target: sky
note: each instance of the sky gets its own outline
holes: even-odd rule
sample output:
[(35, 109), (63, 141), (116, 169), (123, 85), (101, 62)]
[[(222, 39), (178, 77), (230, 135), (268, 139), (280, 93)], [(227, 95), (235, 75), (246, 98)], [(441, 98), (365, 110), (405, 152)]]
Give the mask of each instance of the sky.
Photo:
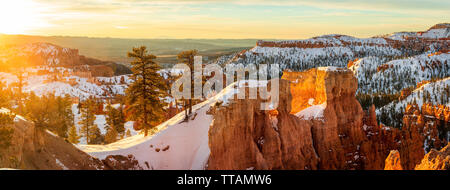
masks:
[(401, 31), (422, 31), (438, 23), (450, 22), (450, 1), (442, 0), (430, 0), (426, 1), (410, 0), (320, 0), (172, 0), (14, 0), (14, 1), (0, 1), (0, 33), (9, 34), (20, 34), (54, 36), (77, 36), (127, 38), (167, 38), (180, 39), (191, 38), (214, 39), (240, 39), (244, 38), (259, 39), (303, 39), (325, 34), (344, 34), (359, 37), (367, 37)]

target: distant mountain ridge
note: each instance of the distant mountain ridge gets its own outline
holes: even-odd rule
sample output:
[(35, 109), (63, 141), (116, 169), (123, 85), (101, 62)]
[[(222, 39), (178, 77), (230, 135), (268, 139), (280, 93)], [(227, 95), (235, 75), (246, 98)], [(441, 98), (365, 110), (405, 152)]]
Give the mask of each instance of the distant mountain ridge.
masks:
[[(280, 70), (302, 71), (313, 68), (327, 66), (346, 67), (353, 71), (358, 81), (357, 97), (364, 109), (368, 109), (373, 103), (378, 109), (398, 99), (403, 91), (412, 88), (421, 82), (442, 79), (450, 77), (450, 56), (449, 52), (450, 36), (450, 24), (444, 23), (435, 25), (423, 32), (401, 32), (369, 38), (357, 38), (340, 34), (325, 35), (303, 40), (263, 41), (258, 41), (253, 48), (217, 59), (216, 63), (223, 65), (230, 64), (280, 64)], [(400, 127), (402, 115), (401, 109), (396, 112), (391, 112), (390, 116), (378, 118), (399, 119), (394, 121), (381, 120), (385, 124), (392, 124), (396, 127)], [(437, 101), (427, 102), (438, 104), (449, 104), (448, 95), (443, 93)]]
[(66, 47), (74, 49), (78, 49), (80, 54), (90, 57), (103, 60), (108, 60), (125, 64), (130, 61), (127, 57), (127, 52), (131, 50), (134, 47), (142, 45), (147, 46), (150, 52), (158, 56), (158, 62), (165, 64), (172, 64), (176, 63), (176, 55), (181, 51), (192, 49), (196, 49), (199, 50), (200, 54), (213, 60), (219, 56), (232, 53), (252, 46), (258, 40), (254, 39), (132, 39), (110, 38), (71, 37), (61, 36), (39, 36), (17, 35), (4, 35), (0, 34), (0, 40), (2, 44), (11, 45), (20, 45), (41, 42), (56, 44), (60, 46)]
[[(70, 48), (63, 47), (54, 44), (42, 42), (37, 42), (35, 43), (20, 44), (14, 45), (10, 45), (0, 48), (0, 68), (11, 67), (49, 66), (52, 67), (78, 67), (87, 65), (91, 66), (91, 70), (96, 70), (102, 72), (93, 72), (99, 76), (105, 76), (129, 74), (132, 72), (126, 66), (110, 61), (104, 61), (97, 59), (84, 56), (79, 54), (79, 50)], [(109, 70), (109, 75), (104, 73)]]

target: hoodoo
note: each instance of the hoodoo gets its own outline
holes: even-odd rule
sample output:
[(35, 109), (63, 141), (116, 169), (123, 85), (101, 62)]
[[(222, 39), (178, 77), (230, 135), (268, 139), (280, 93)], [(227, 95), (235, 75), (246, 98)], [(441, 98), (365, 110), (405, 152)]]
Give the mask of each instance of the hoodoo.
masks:
[[(420, 158), (410, 160), (411, 164), (404, 168), (410, 168), (421, 159), (420, 146), (408, 146), (413, 141), (413, 137), (405, 137), (400, 130), (377, 125), (374, 108), (365, 113), (355, 97), (357, 86), (357, 81), (352, 72), (346, 69), (333, 67), (322, 67), (302, 72), (284, 72), (280, 85), (280, 102), (277, 110), (267, 111), (261, 111), (259, 107), (261, 100), (235, 100), (225, 108), (214, 108), (214, 122), (209, 131), (209, 146), (211, 151), (207, 169), (350, 169), (384, 169), (385, 159), (391, 150), (399, 148), (401, 153), (409, 158), (417, 158), (410, 155), (418, 152)], [(408, 138), (402, 143), (403, 138)]]

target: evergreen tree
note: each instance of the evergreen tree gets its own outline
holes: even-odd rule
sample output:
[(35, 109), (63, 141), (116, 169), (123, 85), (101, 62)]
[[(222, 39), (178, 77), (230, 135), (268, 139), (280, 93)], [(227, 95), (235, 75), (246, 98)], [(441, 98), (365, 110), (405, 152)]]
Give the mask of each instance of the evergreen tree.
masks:
[(105, 135), (105, 142), (109, 144), (114, 142), (117, 141), (118, 134), (117, 131), (114, 127), (111, 127), (107, 129), (107, 133)]
[(109, 104), (108, 104), (106, 108), (106, 130), (110, 130), (110, 128), (114, 129), (117, 133), (117, 134), (121, 134), (123, 135), (125, 131), (124, 124), (125, 124), (125, 120), (121, 104), (118, 109), (116, 109)]
[(92, 138), (90, 143), (93, 144), (104, 144), (105, 138), (101, 133), (101, 132), (98, 126), (97, 125), (93, 125), (92, 130)]
[(161, 122), (164, 117), (164, 109), (165, 103), (161, 100), (166, 94), (167, 87), (163, 77), (157, 72), (161, 67), (155, 62), (156, 56), (148, 53), (145, 45), (138, 48), (133, 48), (132, 52), (128, 52), (128, 57), (135, 59), (131, 62), (134, 81), (129, 87), (126, 92), (127, 106), (126, 111), (130, 117), (129, 119), (133, 120), (141, 124), (138, 128), (144, 131), (146, 137), (148, 134), (148, 130)]
[(51, 115), (50, 120), (51, 125), (49, 127), (50, 130), (55, 131), (58, 136), (63, 137), (67, 137), (67, 133), (70, 127), (73, 126), (73, 115), (71, 107), (71, 100), (69, 96), (62, 97), (58, 96), (59, 97), (53, 97), (55, 96), (51, 95), (51, 102), (56, 102), (52, 105), (54, 105), (54, 109), (48, 110), (50, 111), (49, 115)]
[(82, 136), (78, 135), (76, 127), (73, 125), (70, 129), (68, 133), (68, 141), (73, 144), (77, 144), (81, 141), (79, 141), (81, 137)]
[(132, 135), (131, 136), (131, 132), (128, 128), (126, 131), (126, 137), (131, 137)]
[(185, 113), (186, 117), (192, 113), (192, 100), (194, 96), (194, 57), (198, 55), (198, 51), (196, 50), (187, 50), (189, 51), (184, 51), (179, 53), (177, 56), (177, 57), (180, 62), (185, 64), (189, 66), (191, 74), (191, 98), (187, 100), (184, 100), (184, 105)]
[(15, 115), (7, 114), (0, 114), (0, 150), (8, 148), (10, 145), (11, 147), (11, 142), (12, 136), (14, 132), (14, 127), (11, 126), (15, 117)]
[(71, 100), (69, 96), (62, 97), (51, 94), (45, 96), (39, 97), (32, 93), (25, 98), (23, 110), (23, 115), (35, 123), (35, 126), (41, 129), (47, 129), (51, 131), (56, 133), (60, 137), (66, 138), (68, 130), (73, 124), (73, 115), (71, 107)]
[(8, 90), (7, 90), (5, 86), (1, 81), (0, 83), (0, 108), (3, 107), (8, 108), (10, 107), (9, 102), (10, 104), (10, 98), (9, 94), (10, 94)]
[(44, 129), (48, 128), (50, 119), (49, 114), (50, 107), (54, 105), (50, 102), (48, 97), (47, 96), (39, 97), (34, 94), (35, 93), (30, 93), (28, 97), (29, 98), (25, 98), (23, 115), (25, 116), (31, 121), (35, 124), (36, 128), (40, 129)]
[(84, 101), (81, 108), (80, 113), (81, 111), (81, 121), (80, 119), (79, 123), (81, 126), (81, 132), (82, 136), (86, 138), (86, 142), (87, 144), (91, 144), (96, 137), (95, 133), (97, 128), (94, 124), (96, 117), (94, 113), (95, 112), (97, 108), (95, 102), (95, 100), (91, 97)]
[(24, 104), (23, 101), (24, 97), (23, 90), (23, 86), (27, 85), (26, 84), (26, 82), (24, 80), (24, 73), (21, 69), (17, 74), (18, 82), (14, 83), (13, 86), (15, 86), (17, 88), (16, 91), (15, 96), (18, 107), (17, 105), (17, 112), (15, 113), (24, 114), (23, 109)]

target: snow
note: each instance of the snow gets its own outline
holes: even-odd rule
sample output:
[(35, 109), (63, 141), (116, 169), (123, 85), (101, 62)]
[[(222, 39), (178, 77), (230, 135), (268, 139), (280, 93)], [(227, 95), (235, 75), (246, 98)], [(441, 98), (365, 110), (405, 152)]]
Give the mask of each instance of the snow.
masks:
[(450, 30), (447, 28), (441, 28), (437, 29), (431, 29), (425, 32), (421, 35), (419, 35), (419, 37), (426, 38), (434, 38), (432, 39), (441, 38), (449, 38), (450, 36)]
[(396, 121), (398, 120), (393, 119), (395, 115), (402, 114), (404, 113), (405, 109), (408, 104), (412, 104), (415, 100), (420, 109), (425, 102), (423, 97), (425, 93), (430, 94), (429, 99), (428, 97), (426, 103), (430, 103), (434, 105), (440, 104), (445, 106), (450, 107), (450, 98), (445, 88), (450, 86), (450, 77), (449, 77), (433, 82), (428, 83), (412, 91), (411, 94), (404, 99), (400, 101), (396, 100), (382, 107), (377, 109), (376, 112), (378, 118), (385, 114), (389, 118), (388, 122), (390, 121), (393, 123), (387, 123), (391, 126), (402, 126), (402, 120)]
[(106, 116), (104, 115), (95, 115), (96, 119), (94, 121), (94, 125), (98, 125), (97, 126), (100, 130), (102, 134), (106, 134), (107, 130), (106, 132)]
[(295, 114), (298, 117), (306, 120), (315, 119), (323, 119), (323, 114), (325, 109), (327, 105), (328, 104), (324, 103), (319, 105), (314, 105), (306, 108)]
[[(0, 113), (3, 114), (14, 114), (8, 109), (4, 108), (0, 108)], [(16, 115), (14, 119), (14, 122), (17, 122), (21, 120), (22, 121), (27, 121), (23, 116), (17, 115)]]
[[(425, 91), (426, 91), (433, 95), (431, 95), (429, 100), (427, 101), (433, 103), (434, 105), (441, 104), (440, 100), (443, 98), (440, 96), (444, 96), (444, 104), (442, 105), (450, 106), (450, 98), (445, 96), (445, 88), (446, 86), (450, 86), (450, 77), (446, 78), (435, 82), (428, 83), (415, 90), (405, 99), (401, 101), (396, 101), (392, 102), (385, 106), (379, 109), (377, 109), (377, 115), (380, 114), (381, 110), (391, 110), (391, 106), (396, 112), (404, 111), (401, 109), (405, 109), (408, 103), (412, 103), (415, 99), (418, 106), (420, 107), (424, 104), (423, 99), (422, 97)], [(433, 93), (433, 90), (437, 91), (435, 92), (437, 93)]]
[[(79, 145), (79, 148), (91, 155), (100, 159), (104, 159), (109, 155), (122, 155), (126, 156), (132, 153), (139, 162), (139, 165), (145, 169), (191, 169), (195, 170), (204, 169), (210, 154), (208, 143), (208, 132), (210, 127), (213, 123), (213, 116), (205, 113), (218, 102), (226, 102), (240, 91), (238, 89), (238, 84), (234, 83), (229, 86), (213, 97), (193, 107), (193, 115), (197, 114), (195, 118), (184, 121), (184, 112), (177, 114), (172, 118), (156, 127), (157, 133), (151, 136), (146, 137), (142, 134), (138, 134), (124, 139), (108, 145)], [(162, 149), (169, 147), (166, 151)], [(148, 168), (146, 163), (151, 166)]]
[(10, 112), (11, 111), (5, 108), (0, 108), (0, 113), (3, 114), (9, 114)]
[(406, 37), (412, 38), (410, 37), (423, 38), (435, 39), (444, 38), (449, 38), (450, 36), (450, 32), (448, 24), (447, 27), (443, 28), (439, 28), (431, 29), (422, 33), (418, 32), (399, 32), (388, 35), (387, 38), (394, 40), (397, 40), (404, 41)]
[(309, 106), (310, 105), (314, 105), (313, 104), (315, 100), (314, 98), (310, 98), (308, 101)]
[(349, 71), (345, 68), (340, 68), (332, 66), (329, 66), (325, 67), (320, 67), (317, 69), (321, 71), (332, 72), (344, 72)]
[[(424, 80), (430, 80), (433, 78), (444, 78), (450, 76), (450, 53), (431, 54), (429, 53), (425, 53), (416, 56), (388, 61), (384, 58), (376, 57), (366, 57), (358, 60), (349, 68), (358, 79), (358, 91), (365, 93), (373, 93), (377, 92), (392, 93), (398, 92), (403, 89), (412, 86), (414, 86), (418, 83)], [(378, 71), (377, 67), (385, 65), (387, 69)]]
[[(24, 79), (24, 83), (23, 92), (29, 93), (30, 92), (34, 92), (37, 96), (41, 96), (49, 94), (53, 94), (56, 96), (63, 96), (68, 95), (72, 97), (79, 97), (81, 100), (93, 96), (100, 98), (104, 98), (116, 94), (124, 95), (128, 83), (132, 81), (128, 75), (124, 75), (111, 77), (99, 77), (95, 78), (101, 83), (94, 83), (86, 78), (75, 76), (63, 77), (56, 81), (51, 80), (53, 75), (38, 75), (31, 73), (25, 73), (28, 75)], [(0, 80), (8, 86), (19, 81), (18, 77), (9, 73), (0, 72)], [(123, 76), (125, 80), (125, 84), (121, 84), (120, 80)], [(52, 68), (55, 69), (60, 69), (62, 72), (67, 70), (63, 68)], [(48, 71), (48, 68), (43, 69)]]
[(56, 134), (48, 130), (46, 130), (47, 133), (55, 137), (58, 137)]
[[(102, 135), (105, 135), (107, 131), (106, 126), (107, 126), (106, 119), (106, 115), (95, 115), (96, 119), (94, 120), (94, 124), (99, 128)], [(72, 104), (72, 105), (71, 109), (74, 116), (74, 123), (77, 130), (78, 135), (82, 135), (80, 134), (81, 128), (81, 124), (80, 126), (79, 122), (81, 119), (81, 114), (78, 109), (78, 104)], [(134, 130), (133, 125), (134, 121), (129, 121), (124, 124), (125, 132), (129, 130), (132, 136), (136, 135), (140, 132)], [(86, 139), (85, 137), (81, 137), (79, 142), (78, 145), (84, 145), (88, 143), (86, 143)], [(111, 105), (117, 109), (120, 105), (120, 104)], [(103, 106), (106, 107), (106, 106), (107, 105)]]
[(59, 159), (56, 159), (56, 161), (57, 165), (58, 165), (64, 170), (69, 170), (69, 168), (68, 168), (63, 164), (61, 163)]
[[(384, 38), (358, 38), (342, 35), (326, 35), (318, 37), (304, 40), (279, 41), (273, 42), (283, 47), (271, 47), (268, 41), (270, 47), (264, 45), (265, 42), (258, 42), (256, 46), (246, 51), (234, 54), (233, 56), (228, 55), (218, 58), (215, 62), (222, 65), (232, 63), (247, 65), (252, 64), (259, 64), (264, 63), (269, 64), (279, 64), (281, 70), (290, 69), (296, 71), (300, 71), (308, 69), (315, 68), (322, 66), (330, 66), (343, 67), (347, 66), (348, 61), (367, 56), (392, 57), (399, 57), (404, 55), (404, 52), (391, 46)], [(294, 45), (304, 44), (304, 49), (302, 46), (296, 47)]]

